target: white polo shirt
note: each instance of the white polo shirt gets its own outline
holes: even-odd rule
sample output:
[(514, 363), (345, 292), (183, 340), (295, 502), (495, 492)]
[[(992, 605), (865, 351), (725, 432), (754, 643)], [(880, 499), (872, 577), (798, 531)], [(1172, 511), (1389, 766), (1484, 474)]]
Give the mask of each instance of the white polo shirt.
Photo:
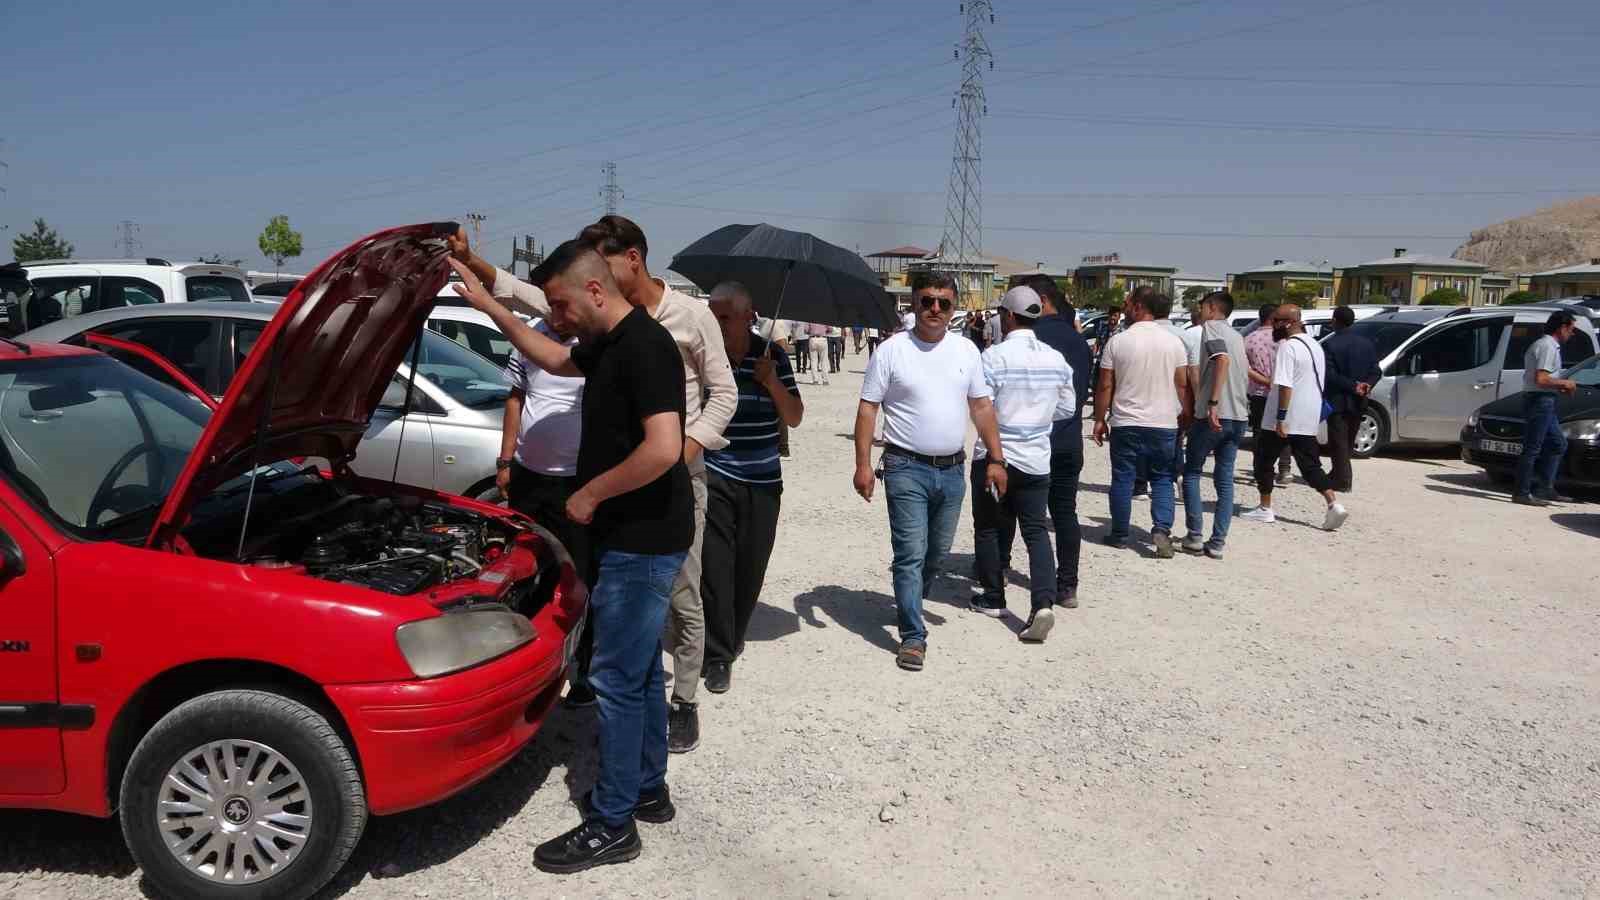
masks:
[(1109, 427), (1140, 427), (1176, 429), (1182, 409), (1174, 375), (1187, 367), (1188, 357), (1181, 339), (1172, 327), (1148, 320), (1137, 322), (1110, 338), (1101, 359), (1101, 369), (1114, 371), (1114, 388), (1108, 421)]
[(865, 401), (881, 404), (886, 442), (907, 450), (933, 456), (951, 455), (964, 449), (970, 415), (968, 399), (991, 397), (993, 392), (984, 379), (981, 356), (975, 345), (964, 337), (949, 331), (938, 343), (929, 344), (907, 330), (882, 341), (869, 362), (860, 396)]

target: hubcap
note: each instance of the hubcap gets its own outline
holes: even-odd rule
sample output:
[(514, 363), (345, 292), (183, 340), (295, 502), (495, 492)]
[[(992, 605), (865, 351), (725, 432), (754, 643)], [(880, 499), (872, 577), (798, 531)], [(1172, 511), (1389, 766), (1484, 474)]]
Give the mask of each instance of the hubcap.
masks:
[(266, 745), (251, 741), (233, 740), (208, 743), (189, 751), (168, 770), (159, 793), (155, 813), (159, 830), (172, 856), (189, 871), (206, 880), (223, 884), (253, 884), (270, 877), (293, 865), (309, 838), (313, 812), (308, 788), (300, 772), (286, 757)]
[(1363, 454), (1368, 454), (1373, 452), (1378, 441), (1379, 427), (1377, 420), (1370, 412), (1363, 415), (1358, 427), (1354, 443), (1356, 451)]

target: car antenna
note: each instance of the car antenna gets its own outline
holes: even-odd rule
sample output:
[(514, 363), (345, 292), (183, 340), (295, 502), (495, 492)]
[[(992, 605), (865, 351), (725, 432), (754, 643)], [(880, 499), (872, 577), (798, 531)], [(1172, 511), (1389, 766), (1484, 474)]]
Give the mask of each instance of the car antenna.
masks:
[(257, 481), (259, 477), (260, 459), (274, 403), (277, 384), (277, 371), (281, 352), (282, 340), (272, 341), (272, 354), (269, 359), (267, 390), (258, 421), (251, 456), (250, 480), (241, 523), (235, 559), (238, 563), (243, 561), (244, 549)]
[(21, 341), (8, 336), (0, 335), (0, 340), (12, 346), (26, 354), (31, 354), (31, 346)]
[(426, 329), (418, 332), (418, 336), (412, 350), (405, 396), (401, 409), (400, 428), (396, 448), (396, 456), (391, 478), (391, 488), (397, 483), (405, 428), (412, 408), (417, 371), (423, 339)]

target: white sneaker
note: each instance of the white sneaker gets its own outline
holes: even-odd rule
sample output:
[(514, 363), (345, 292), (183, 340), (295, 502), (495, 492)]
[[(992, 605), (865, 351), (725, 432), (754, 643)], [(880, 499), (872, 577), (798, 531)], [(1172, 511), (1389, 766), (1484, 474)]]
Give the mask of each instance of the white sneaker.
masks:
[(1276, 519), (1275, 513), (1272, 508), (1259, 506), (1255, 508), (1240, 514), (1240, 518), (1255, 522), (1266, 524), (1271, 524), (1275, 523)]
[(1336, 502), (1328, 506), (1323, 525), (1323, 529), (1330, 532), (1338, 530), (1347, 520), (1350, 512), (1340, 503)]
[(1053, 627), (1054, 621), (1054, 612), (1050, 607), (1044, 607), (1033, 612), (1026, 627), (1019, 635), (1019, 639), (1025, 642), (1036, 643), (1043, 643)]

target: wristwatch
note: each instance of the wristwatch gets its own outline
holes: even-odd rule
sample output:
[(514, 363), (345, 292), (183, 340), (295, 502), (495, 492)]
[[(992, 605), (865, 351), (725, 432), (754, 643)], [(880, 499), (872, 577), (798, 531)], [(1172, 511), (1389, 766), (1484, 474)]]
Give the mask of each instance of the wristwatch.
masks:
[(510, 468), (513, 462), (513, 458), (496, 458), (496, 470), (505, 470)]
[(1220, 405), (1220, 401), (1217, 399), (1212, 399), (1208, 401), (1208, 405), (1214, 407)]

